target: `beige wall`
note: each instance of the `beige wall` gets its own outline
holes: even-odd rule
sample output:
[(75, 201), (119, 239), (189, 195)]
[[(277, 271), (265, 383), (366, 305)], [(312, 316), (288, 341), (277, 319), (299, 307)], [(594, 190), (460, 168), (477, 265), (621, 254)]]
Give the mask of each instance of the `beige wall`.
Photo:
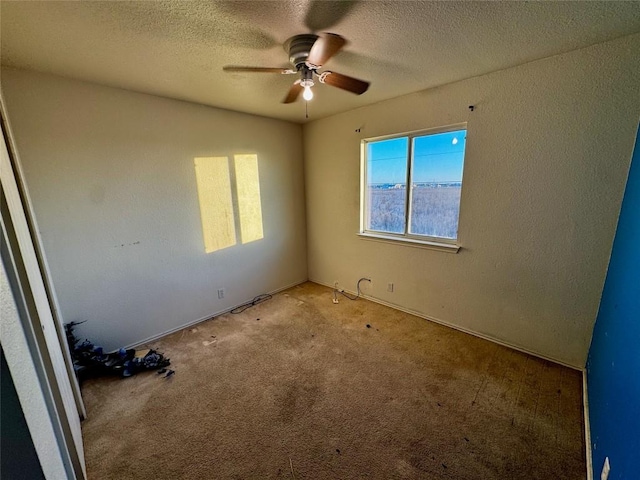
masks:
[[(577, 367), (584, 366), (607, 266), (640, 113), (640, 34), (376, 104), (304, 125), (304, 138), (309, 274), (311, 280), (330, 285), (337, 279), (344, 288), (354, 289), (358, 277), (372, 277), (373, 287), (363, 284), (368, 295), (400, 307)], [(459, 238), (463, 250), (455, 254), (359, 239), (359, 147), (361, 139), (464, 122), (468, 122), (467, 147), (461, 205)], [(393, 294), (385, 291), (388, 282), (396, 284)], [(474, 112), (468, 111), (468, 104), (477, 106)]]
[[(135, 343), (231, 308), (260, 294), (307, 280), (305, 209), (301, 131), (299, 125), (40, 74), (2, 68), (2, 87), (10, 120), (64, 321), (89, 320), (77, 332), (110, 349)], [(206, 156), (231, 156), (237, 153), (254, 153), (258, 155), (264, 239), (206, 254), (204, 248), (193, 157)], [(218, 300), (217, 288), (225, 288), (225, 299)]]

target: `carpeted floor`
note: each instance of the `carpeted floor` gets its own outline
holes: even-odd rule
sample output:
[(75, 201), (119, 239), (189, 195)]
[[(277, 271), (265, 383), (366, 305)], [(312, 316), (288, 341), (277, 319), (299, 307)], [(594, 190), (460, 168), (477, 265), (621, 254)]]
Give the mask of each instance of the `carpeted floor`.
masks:
[(175, 376), (165, 379), (151, 371), (129, 379), (105, 378), (86, 381), (82, 388), (88, 414), (83, 429), (89, 480), (116, 479), (447, 479), (585, 479), (581, 373), (362, 299), (332, 304), (332, 290), (310, 282), (285, 291), (239, 315), (223, 315), (150, 344), (171, 358)]

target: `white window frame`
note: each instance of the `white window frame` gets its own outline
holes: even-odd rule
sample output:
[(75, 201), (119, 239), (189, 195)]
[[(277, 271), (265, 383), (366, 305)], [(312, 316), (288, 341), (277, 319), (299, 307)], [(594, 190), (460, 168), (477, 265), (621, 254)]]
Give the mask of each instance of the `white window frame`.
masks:
[[(358, 235), (364, 239), (428, 248), (457, 253), (461, 247), (458, 236), (453, 239), (408, 233), (411, 219), (412, 197), (411, 181), (413, 166), (413, 144), (414, 138), (459, 130), (467, 130), (467, 122), (447, 126), (368, 138), (361, 140), (360, 153), (361, 160), (360, 197), (360, 229)], [(404, 233), (395, 233), (370, 230), (366, 229), (366, 213), (369, 207), (367, 196), (367, 145), (370, 143), (405, 137), (408, 138), (407, 166), (405, 216), (405, 226)], [(461, 216), (458, 212), (458, 222)], [(466, 158), (466, 145), (465, 147), (465, 160)], [(463, 161), (463, 173), (464, 171), (464, 159)], [(461, 187), (464, 188), (464, 180)]]

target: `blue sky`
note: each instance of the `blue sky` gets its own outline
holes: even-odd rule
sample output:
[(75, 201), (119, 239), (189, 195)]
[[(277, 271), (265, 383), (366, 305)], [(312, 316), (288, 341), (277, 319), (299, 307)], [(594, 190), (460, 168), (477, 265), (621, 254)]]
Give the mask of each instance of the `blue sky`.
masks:
[[(464, 150), (466, 142), (466, 130), (454, 131), (414, 138), (414, 161), (413, 182), (428, 182), (461, 181), (462, 177)], [(404, 183), (406, 179), (406, 161), (408, 150), (408, 137), (379, 141), (367, 144), (368, 174), (368, 184), (387, 183)]]

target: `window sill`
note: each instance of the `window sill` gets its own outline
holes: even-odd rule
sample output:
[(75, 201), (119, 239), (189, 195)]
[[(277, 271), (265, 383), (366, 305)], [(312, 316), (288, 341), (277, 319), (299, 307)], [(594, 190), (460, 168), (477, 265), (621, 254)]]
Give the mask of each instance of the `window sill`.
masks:
[(365, 232), (359, 232), (358, 235), (362, 240), (369, 240), (406, 246), (436, 250), (449, 253), (458, 253), (461, 248), (459, 245), (422, 240), (413, 238), (389, 236), (380, 234), (376, 234)]

